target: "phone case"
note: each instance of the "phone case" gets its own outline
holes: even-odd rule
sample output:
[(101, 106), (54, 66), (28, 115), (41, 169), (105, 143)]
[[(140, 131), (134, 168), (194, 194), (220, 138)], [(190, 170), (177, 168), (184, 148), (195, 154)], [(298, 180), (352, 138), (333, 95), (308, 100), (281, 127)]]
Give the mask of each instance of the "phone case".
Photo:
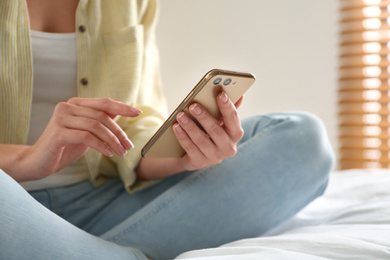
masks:
[(191, 104), (195, 102), (201, 105), (212, 115), (218, 120), (221, 116), (216, 99), (218, 94), (225, 91), (234, 104), (251, 86), (255, 82), (255, 77), (252, 73), (244, 72), (230, 71), (217, 69), (213, 69), (206, 74), (181, 103), (170, 116), (144, 147), (141, 153), (144, 158), (175, 158), (182, 157), (185, 153), (185, 152), (177, 140), (172, 128), (174, 123), (176, 122), (176, 117), (179, 112), (184, 111), (194, 120), (189, 113), (188, 108)]

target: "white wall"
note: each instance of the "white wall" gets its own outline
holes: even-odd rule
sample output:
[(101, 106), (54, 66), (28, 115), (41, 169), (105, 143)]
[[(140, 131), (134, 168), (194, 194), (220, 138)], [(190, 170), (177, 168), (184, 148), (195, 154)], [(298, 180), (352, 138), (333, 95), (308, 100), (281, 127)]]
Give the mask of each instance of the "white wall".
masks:
[(276, 111), (301, 110), (312, 112), (323, 120), (327, 128), (333, 147), (337, 150), (337, 49), (338, 31), (337, 27), (338, 13), (337, 0), (169, 0), (160, 0), (160, 16), (157, 34), (160, 49), (163, 81), (170, 112), (209, 69), (216, 68), (249, 71), (256, 75), (257, 81), (245, 96), (243, 105), (239, 109), (242, 118), (257, 114)]

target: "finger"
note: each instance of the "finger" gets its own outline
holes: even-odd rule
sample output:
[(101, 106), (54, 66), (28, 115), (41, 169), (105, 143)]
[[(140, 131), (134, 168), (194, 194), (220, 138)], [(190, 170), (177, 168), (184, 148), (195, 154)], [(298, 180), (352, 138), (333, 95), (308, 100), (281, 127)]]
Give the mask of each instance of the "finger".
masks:
[(95, 120), (101, 123), (111, 131), (120, 141), (123, 147), (127, 150), (134, 148), (134, 146), (130, 140), (128, 139), (127, 135), (123, 130), (110, 116), (103, 112), (94, 110), (87, 107), (82, 107), (82, 109), (79, 108), (81, 107), (74, 106), (72, 107), (71, 108), (71, 115), (79, 117), (83, 117)]
[(234, 104), (237, 110), (239, 108), (242, 103), (243, 99), (243, 96), (241, 96), (239, 100)]
[(199, 148), (191, 139), (180, 125), (179, 123), (175, 123), (173, 126), (174, 133), (179, 143), (185, 151), (189, 158), (191, 158), (191, 163), (194, 165), (192, 166), (197, 165), (197, 168), (202, 167), (202, 165), (206, 163), (207, 160), (206, 160), (205, 156)]
[(66, 129), (66, 131), (61, 131), (61, 132), (58, 137), (61, 141), (67, 144), (82, 144), (86, 146), (90, 147), (103, 154), (110, 157), (113, 156), (113, 152), (107, 147), (105, 143), (89, 132), (87, 131), (83, 131), (71, 129)]
[(229, 136), (236, 142), (238, 142), (242, 137), (244, 132), (241, 126), (241, 123), (238, 112), (236, 108), (233, 104), (228, 96), (225, 92), (223, 92), (219, 94), (217, 98), (217, 102), (221, 112), (224, 124), (224, 127)]
[[(177, 117), (177, 119), (181, 127), (189, 137), (192, 141), (207, 158), (214, 158), (217, 153), (217, 148), (214, 142), (213, 143), (214, 139), (204, 132), (186, 113), (182, 112), (180, 112)], [(206, 127), (203, 124), (202, 127)]]
[(139, 109), (134, 107), (118, 101), (108, 98), (84, 98), (74, 97), (69, 100), (68, 103), (75, 104), (73, 105), (88, 107), (92, 109), (104, 112), (110, 115), (119, 115), (131, 117), (136, 117), (143, 112)]
[(126, 149), (122, 145), (118, 138), (107, 128), (99, 121), (84, 117), (73, 117), (69, 116), (65, 118), (64, 127), (71, 130), (76, 130), (84, 132), (87, 132), (91, 134), (99, 140), (104, 143), (116, 153), (122, 156), (126, 154)]
[(223, 127), (221, 127), (220, 123), (211, 115), (200, 105), (196, 103), (193, 103), (189, 108), (190, 111), (192, 115), (201, 125), (208, 135), (213, 141), (215, 145), (216, 145), (221, 149), (223, 149), (232, 142), (228, 139), (230, 138), (227, 134)]

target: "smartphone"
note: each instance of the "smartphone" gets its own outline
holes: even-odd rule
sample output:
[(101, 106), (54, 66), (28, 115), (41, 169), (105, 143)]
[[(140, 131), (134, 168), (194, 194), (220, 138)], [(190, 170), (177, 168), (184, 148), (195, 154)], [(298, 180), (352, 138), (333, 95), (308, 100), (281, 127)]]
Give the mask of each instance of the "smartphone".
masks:
[(176, 117), (179, 112), (184, 111), (196, 122), (187, 109), (194, 101), (202, 106), (212, 115), (218, 120), (221, 116), (216, 98), (219, 93), (225, 91), (234, 104), (251, 86), (255, 80), (255, 76), (251, 73), (214, 69), (209, 71), (190, 92), (164, 123), (143, 148), (140, 154), (145, 158), (176, 158), (181, 157), (186, 153), (177, 140), (172, 128), (176, 121)]

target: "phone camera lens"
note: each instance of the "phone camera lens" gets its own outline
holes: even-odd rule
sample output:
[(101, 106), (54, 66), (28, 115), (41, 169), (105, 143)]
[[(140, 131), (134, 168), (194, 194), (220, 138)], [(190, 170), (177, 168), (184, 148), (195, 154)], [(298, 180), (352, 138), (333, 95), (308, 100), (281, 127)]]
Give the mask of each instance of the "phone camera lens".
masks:
[(215, 85), (219, 84), (222, 80), (221, 78), (217, 78), (214, 82)]
[(232, 79), (226, 79), (223, 84), (223, 85), (227, 86), (228, 85), (232, 82)]

